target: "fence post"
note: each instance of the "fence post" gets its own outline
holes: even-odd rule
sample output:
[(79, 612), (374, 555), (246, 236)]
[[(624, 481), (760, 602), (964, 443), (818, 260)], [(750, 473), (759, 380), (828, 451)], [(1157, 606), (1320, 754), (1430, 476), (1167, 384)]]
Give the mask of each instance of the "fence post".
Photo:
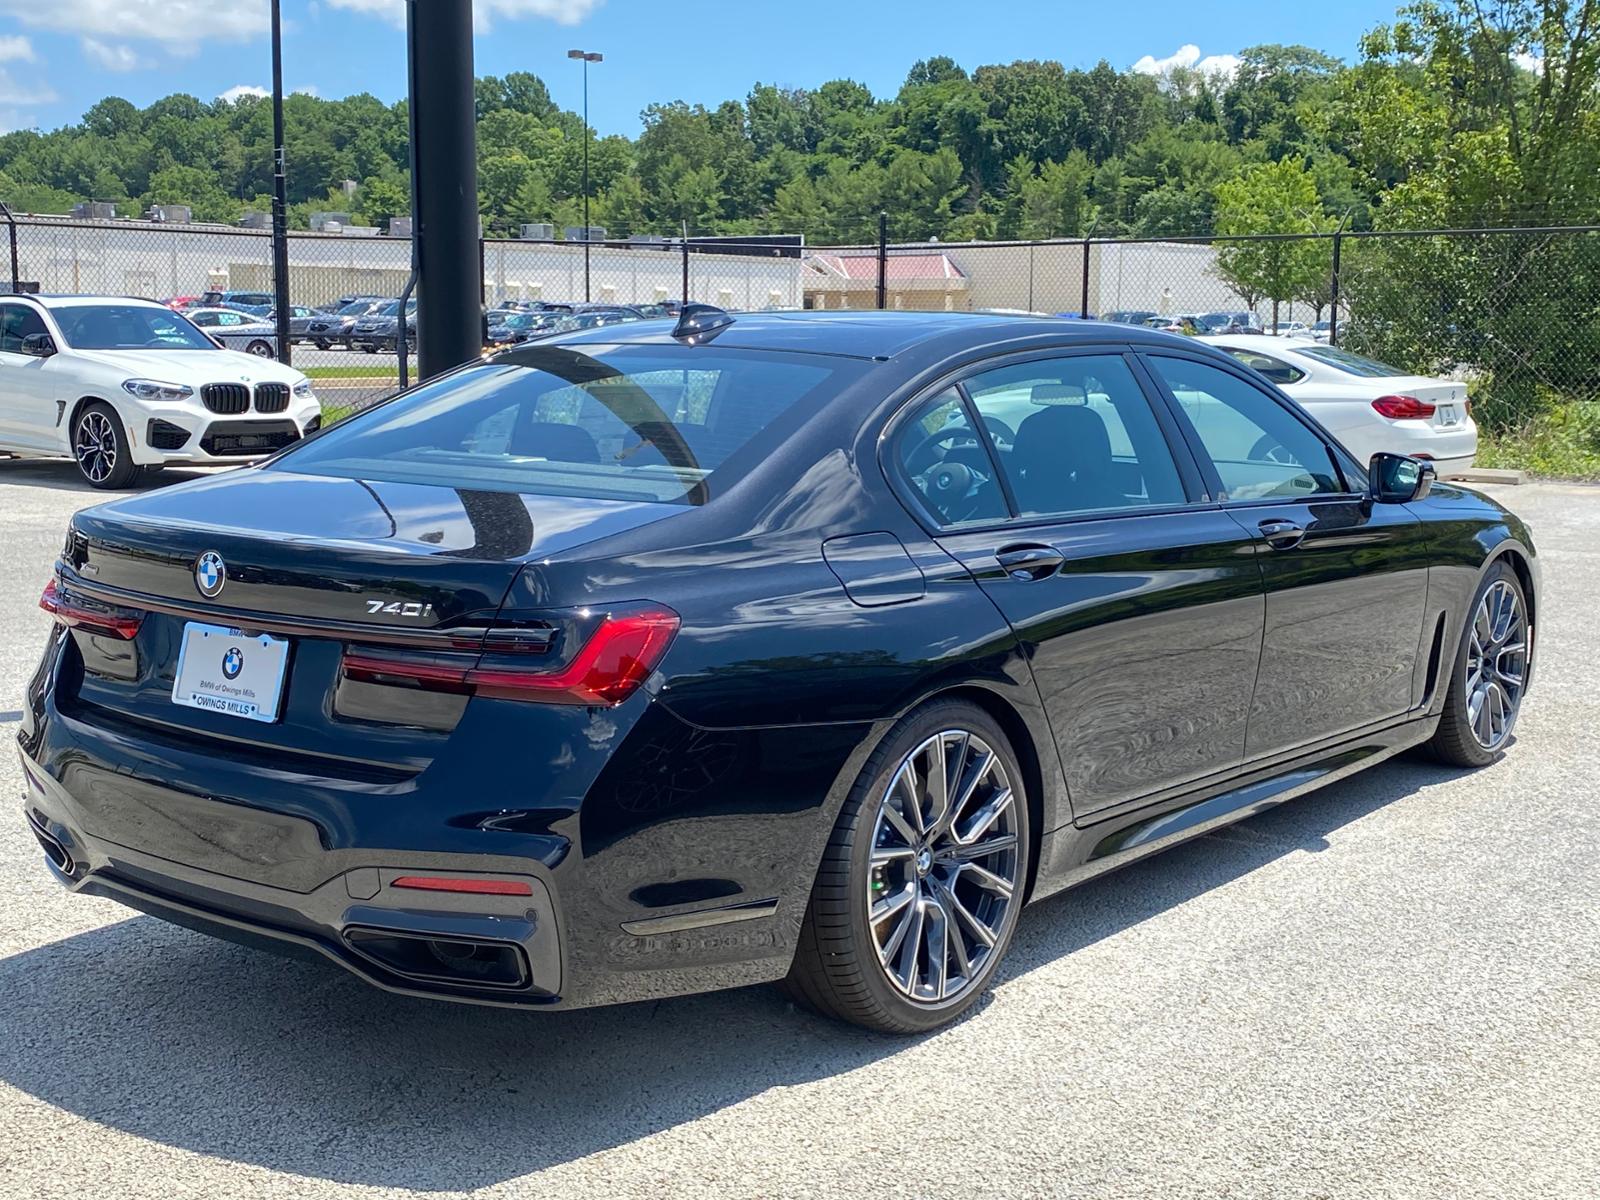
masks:
[(1083, 242), (1082, 279), (1081, 299), (1079, 317), (1085, 320), (1089, 319), (1089, 306), (1090, 284), (1089, 280), (1091, 249), (1091, 238), (1086, 236)]
[(1340, 278), (1343, 231), (1348, 218), (1348, 214), (1335, 231), (1333, 236), (1330, 290), (1329, 344), (1336, 347), (1338, 343), (1338, 328), (1340, 293)]
[(690, 301), (690, 273), (689, 240), (686, 219), (681, 224), (681, 261), (682, 283), (682, 304), (687, 305)]
[(878, 231), (878, 249), (876, 307), (880, 310), (887, 309), (887, 277), (888, 217), (886, 211), (879, 214)]
[(14, 294), (18, 289), (20, 282), (20, 275), (17, 228), (15, 218), (8, 206), (0, 201), (0, 216), (4, 217), (8, 224), (11, 278), (11, 290)]

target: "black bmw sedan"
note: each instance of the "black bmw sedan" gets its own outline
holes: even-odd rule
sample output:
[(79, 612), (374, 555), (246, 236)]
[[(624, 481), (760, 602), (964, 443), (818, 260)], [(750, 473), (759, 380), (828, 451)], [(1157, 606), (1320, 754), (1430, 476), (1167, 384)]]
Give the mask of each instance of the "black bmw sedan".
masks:
[(372, 408), (258, 465), (80, 511), (42, 601), (56, 621), (21, 722), (26, 816), (60, 882), (217, 935), (324, 957), (391, 991), (528, 1008), (593, 1005), (780, 980), (814, 1009), (882, 1030), (923, 1031), (955, 1018), (993, 981), (1026, 903), (1419, 746), (1456, 765), (1488, 764), (1508, 746), (1532, 674), (1538, 571), (1527, 529), (1490, 499), (1436, 482), (1426, 462), (1385, 454), (1363, 465), (1270, 384), (1208, 346), (1128, 326), (959, 314), (724, 313), (690, 306), (682, 316), (566, 334), (473, 363)]

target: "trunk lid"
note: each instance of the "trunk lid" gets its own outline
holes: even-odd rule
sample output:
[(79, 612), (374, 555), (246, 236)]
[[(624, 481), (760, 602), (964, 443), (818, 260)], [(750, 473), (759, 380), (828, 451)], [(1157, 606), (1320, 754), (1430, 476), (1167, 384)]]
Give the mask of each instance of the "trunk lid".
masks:
[[(323, 758), (319, 773), (423, 768), (466, 711), (466, 697), (427, 695), (346, 678), (340, 666), (348, 647), (400, 643), (426, 654), (476, 645), (524, 564), (566, 554), (576, 547), (684, 511), (676, 505), (479, 491), (245, 469), (91, 508), (75, 515), (63, 560), (65, 588), (145, 613), (134, 639), (122, 642), (79, 627), (72, 634), (84, 668), (75, 683), (66, 675), (57, 696), (103, 724), (144, 722), (186, 742), (222, 739), (242, 752), (299, 753)], [(274, 721), (260, 721), (176, 703), (173, 692), (189, 629), (195, 622), (288, 640)], [(208, 553), (220, 557), (226, 575), (219, 591), (207, 598), (197, 580), (197, 566)], [(217, 642), (216, 654), (236, 643), (256, 662), (248, 641)]]

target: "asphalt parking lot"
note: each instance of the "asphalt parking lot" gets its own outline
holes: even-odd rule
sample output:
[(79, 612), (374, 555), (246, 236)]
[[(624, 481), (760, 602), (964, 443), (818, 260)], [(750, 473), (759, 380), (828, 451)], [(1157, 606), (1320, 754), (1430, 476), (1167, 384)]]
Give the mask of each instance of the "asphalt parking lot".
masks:
[[(919, 1040), (878, 1037), (797, 1012), (770, 988), (559, 1016), (478, 1010), (387, 996), (340, 972), (251, 953), (55, 887), (15, 807), (21, 786), (15, 755), (0, 753), (0, 1056), (0, 1197), (637, 1196), (1594, 1197), (1600, 1184), (1600, 695), (1590, 671), (1600, 660), (1600, 488), (1547, 484), (1492, 490), (1531, 522), (1545, 568), (1537, 676), (1513, 746), (1501, 763), (1472, 774), (1402, 759), (1029, 909), (994, 994), (955, 1028)], [(71, 511), (95, 499), (63, 463), (0, 462), (1, 731), (8, 736), (49, 625), (36, 603)]]

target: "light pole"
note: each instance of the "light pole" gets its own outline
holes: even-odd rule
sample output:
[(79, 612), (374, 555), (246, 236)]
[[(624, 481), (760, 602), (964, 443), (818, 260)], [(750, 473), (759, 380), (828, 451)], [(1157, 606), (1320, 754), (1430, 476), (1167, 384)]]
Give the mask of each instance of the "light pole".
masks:
[(596, 63), (603, 61), (602, 53), (573, 49), (568, 51), (568, 58), (579, 60), (583, 63), (583, 113), (584, 135), (583, 158), (583, 196), (585, 303), (591, 299), (590, 245), (591, 233), (589, 206), (590, 193), (589, 172), (589, 146), (591, 135), (588, 114), (588, 67), (591, 62)]
[(277, 358), (286, 365), (291, 362), (289, 274), (287, 232), (286, 173), (282, 70), (282, 44), (279, 0), (272, 0), (270, 11), (272, 52), (273, 158), (272, 242), (273, 284), (276, 312)]

